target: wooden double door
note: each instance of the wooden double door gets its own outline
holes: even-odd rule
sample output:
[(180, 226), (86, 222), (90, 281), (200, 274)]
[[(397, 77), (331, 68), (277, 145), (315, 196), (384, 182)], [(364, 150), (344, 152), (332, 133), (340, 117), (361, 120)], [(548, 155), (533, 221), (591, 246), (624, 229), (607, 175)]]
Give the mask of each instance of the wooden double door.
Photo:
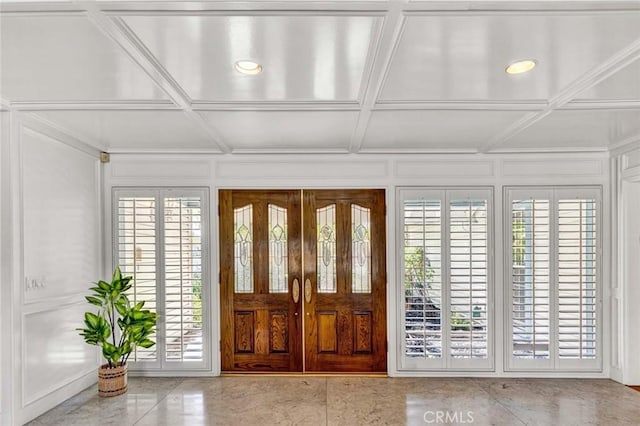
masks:
[(318, 372), (386, 372), (386, 277), (385, 254), (385, 203), (384, 190), (224, 190), (220, 190), (221, 331), (222, 371)]

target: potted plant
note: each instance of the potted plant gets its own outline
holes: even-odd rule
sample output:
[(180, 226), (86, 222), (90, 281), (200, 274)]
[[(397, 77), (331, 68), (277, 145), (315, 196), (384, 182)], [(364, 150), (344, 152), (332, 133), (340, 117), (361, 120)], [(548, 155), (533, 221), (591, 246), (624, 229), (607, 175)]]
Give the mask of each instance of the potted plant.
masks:
[(132, 277), (122, 277), (121, 271), (118, 266), (114, 272), (111, 282), (98, 281), (97, 286), (90, 288), (94, 293), (90, 296), (86, 296), (86, 300), (99, 308), (97, 313), (86, 312), (84, 318), (85, 328), (78, 328), (86, 343), (102, 347), (102, 355), (107, 362), (99, 367), (98, 374), (98, 388), (100, 396), (116, 396), (127, 392), (127, 361), (133, 350), (137, 347), (149, 348), (156, 343), (148, 337), (154, 332), (157, 320), (157, 314), (144, 309), (144, 300), (132, 305), (126, 293), (132, 286), (130, 282)]

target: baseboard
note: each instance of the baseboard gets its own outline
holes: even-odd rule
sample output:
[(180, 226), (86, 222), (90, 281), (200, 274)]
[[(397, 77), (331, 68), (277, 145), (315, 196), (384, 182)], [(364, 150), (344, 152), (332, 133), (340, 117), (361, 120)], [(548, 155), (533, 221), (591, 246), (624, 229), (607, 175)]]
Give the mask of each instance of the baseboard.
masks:
[(90, 386), (97, 382), (97, 370), (89, 373), (38, 399), (27, 405), (14, 415), (16, 425), (22, 425), (32, 420), (53, 408)]
[(622, 371), (620, 368), (612, 367), (610, 369), (610, 378), (615, 381), (621, 383), (623, 383), (623, 376)]

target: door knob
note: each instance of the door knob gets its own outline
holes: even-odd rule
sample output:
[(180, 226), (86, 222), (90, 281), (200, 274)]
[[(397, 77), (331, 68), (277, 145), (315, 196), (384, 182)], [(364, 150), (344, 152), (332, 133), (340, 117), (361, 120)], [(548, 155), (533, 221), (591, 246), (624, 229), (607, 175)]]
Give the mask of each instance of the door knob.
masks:
[(310, 303), (311, 299), (311, 293), (312, 291), (311, 286), (311, 282), (309, 278), (307, 278), (305, 282), (305, 287), (304, 291), (305, 295), (305, 299), (306, 303)]

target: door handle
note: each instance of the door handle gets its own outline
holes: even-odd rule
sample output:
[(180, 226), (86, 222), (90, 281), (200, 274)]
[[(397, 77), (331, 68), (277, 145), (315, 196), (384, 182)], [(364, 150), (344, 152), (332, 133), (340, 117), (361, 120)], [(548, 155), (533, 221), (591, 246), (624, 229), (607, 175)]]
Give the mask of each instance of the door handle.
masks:
[(311, 282), (309, 278), (307, 278), (305, 282), (305, 287), (304, 291), (305, 295), (305, 299), (306, 303), (310, 303), (311, 299), (311, 293), (312, 291), (311, 286)]
[(293, 301), (297, 304), (299, 300), (300, 296), (300, 286), (298, 278), (295, 278), (293, 281), (292, 293)]

